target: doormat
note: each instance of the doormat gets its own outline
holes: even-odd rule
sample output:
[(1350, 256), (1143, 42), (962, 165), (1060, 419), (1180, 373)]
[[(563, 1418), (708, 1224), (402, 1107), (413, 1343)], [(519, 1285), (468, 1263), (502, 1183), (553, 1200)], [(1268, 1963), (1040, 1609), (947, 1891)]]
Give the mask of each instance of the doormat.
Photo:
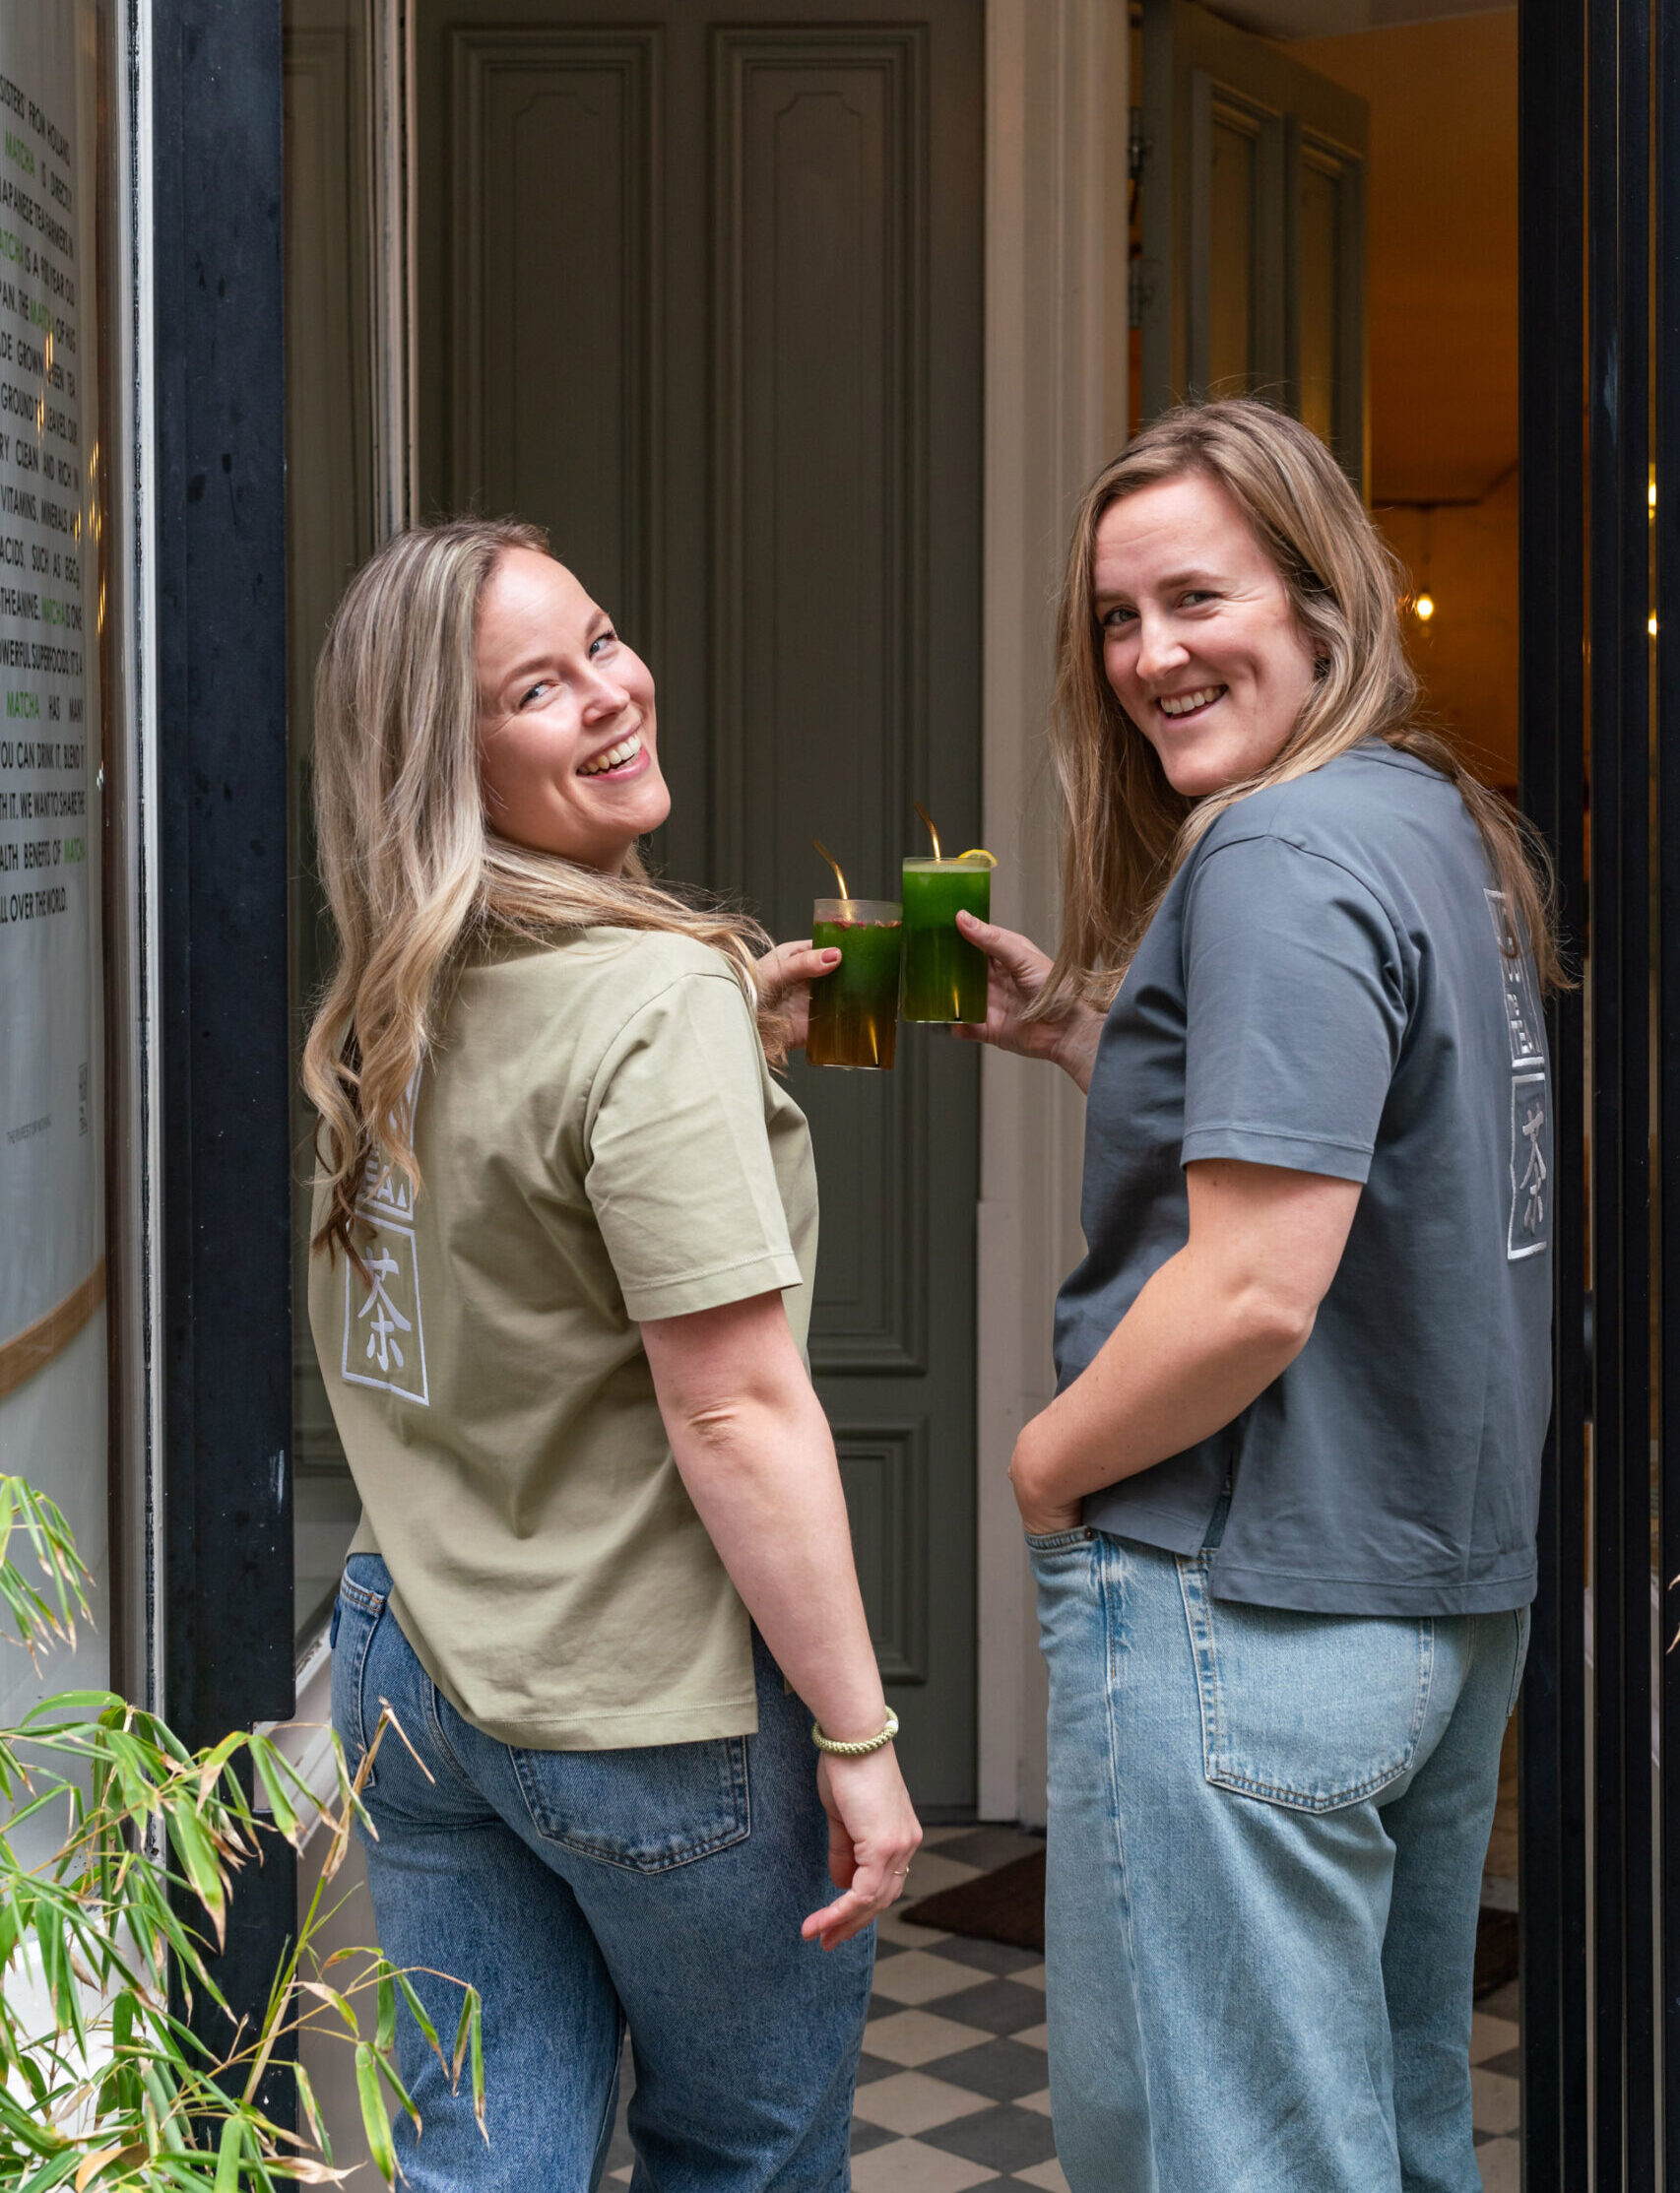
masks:
[[(1035, 1851), (981, 1876), (919, 1901), (902, 1911), (904, 1922), (968, 1937), (995, 1941), (1025, 1950), (1044, 1951), (1045, 1852)], [(1483, 1907), (1478, 1920), (1473, 1991), (1478, 2000), (1518, 1976), (1518, 1921), (1515, 1912)]]
[(996, 1941), (1017, 1948), (1044, 1951), (1045, 1853), (1039, 1849), (995, 1870), (916, 1902), (902, 1912), (906, 1922), (968, 1937)]

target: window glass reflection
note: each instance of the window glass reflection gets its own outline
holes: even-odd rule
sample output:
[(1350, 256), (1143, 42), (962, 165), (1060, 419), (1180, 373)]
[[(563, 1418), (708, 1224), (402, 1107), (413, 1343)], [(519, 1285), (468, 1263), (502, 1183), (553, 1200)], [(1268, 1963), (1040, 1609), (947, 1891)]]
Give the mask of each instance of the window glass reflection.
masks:
[(359, 1511), (317, 1371), (305, 1314), (312, 1114), (301, 1097), (296, 1070), (310, 1006), (329, 965), (332, 935), (316, 877), (310, 806), (311, 698), (314, 665), (329, 616), (347, 580), (374, 544), (369, 283), (367, 27), (360, 0), (288, 0), (284, 12), (288, 612), (291, 875), (291, 935), (293, 1140), (293, 1358), (295, 1613), (300, 1643), (324, 1620)]

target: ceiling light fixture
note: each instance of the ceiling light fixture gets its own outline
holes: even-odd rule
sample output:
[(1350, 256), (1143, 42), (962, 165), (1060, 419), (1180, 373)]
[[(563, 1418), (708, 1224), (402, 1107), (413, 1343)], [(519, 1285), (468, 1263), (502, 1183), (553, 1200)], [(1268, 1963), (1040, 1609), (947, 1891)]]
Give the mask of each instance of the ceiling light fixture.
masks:
[(1435, 614), (1436, 605), (1429, 581), (1430, 576), (1431, 525), (1434, 508), (1430, 503), (1419, 506), (1421, 527), (1419, 583), (1412, 604), (1413, 613), (1419, 623), (1427, 624)]

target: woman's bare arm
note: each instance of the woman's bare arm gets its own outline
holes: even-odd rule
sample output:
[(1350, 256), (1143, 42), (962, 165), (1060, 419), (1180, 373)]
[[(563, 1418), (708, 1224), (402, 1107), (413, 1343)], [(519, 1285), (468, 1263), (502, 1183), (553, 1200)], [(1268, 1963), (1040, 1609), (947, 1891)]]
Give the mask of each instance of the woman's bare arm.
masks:
[[(719, 1309), (644, 1323), (643, 1338), (676, 1462), (702, 1521), (772, 1654), (826, 1734), (842, 1740), (872, 1737), (885, 1724), (885, 1703), (855, 1570), (847, 1514), (830, 1430), (791, 1333), (780, 1294), (769, 1293)], [(868, 1924), (899, 1892), (920, 1833), (890, 1745), (861, 1760), (822, 1759), (819, 1781), (831, 1820), (831, 1869), (846, 1895), (805, 1923), (828, 1948)]]
[(1334, 1277), (1360, 1196), (1359, 1183), (1237, 1161), (1207, 1160), (1187, 1167), (1191, 1229), (1186, 1246), (1155, 1272), (1087, 1369), (1019, 1435), (1009, 1472), (1026, 1527), (1036, 1534), (1073, 1526), (1082, 1497), (1180, 1452), (1233, 1421), (1293, 1360), (1310, 1338), (1319, 1305)]

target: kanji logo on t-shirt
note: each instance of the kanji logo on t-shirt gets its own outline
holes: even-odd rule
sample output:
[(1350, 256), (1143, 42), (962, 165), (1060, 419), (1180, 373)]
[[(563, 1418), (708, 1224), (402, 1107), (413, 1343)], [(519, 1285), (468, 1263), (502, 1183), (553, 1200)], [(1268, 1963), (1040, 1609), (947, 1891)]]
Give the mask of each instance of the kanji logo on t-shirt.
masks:
[(1484, 891), (1500, 951), (1511, 1063), (1514, 1070), (1544, 1065), (1543, 1026), (1529, 956), (1518, 948), (1505, 892), (1490, 887)]
[(1507, 1258), (1517, 1260), (1542, 1252), (1549, 1245), (1551, 1210), (1548, 1121), (1549, 1099), (1546, 1073), (1541, 1071), (1513, 1076), (1511, 1092), (1511, 1204), (1507, 1238)]
[[(388, 1166), (377, 1148), (369, 1152), (355, 1210), (369, 1231), (361, 1246), (364, 1273), (351, 1258), (346, 1258), (341, 1375), (347, 1382), (383, 1388), (429, 1407), (418, 1259), (413, 1222), (412, 1191), (408, 1179)], [(419, 1072), (410, 1084), (406, 1105), (412, 1123)]]
[(1542, 1252), (1550, 1242), (1549, 1094), (1541, 1017), (1531, 960), (1519, 947), (1506, 893), (1491, 887), (1484, 892), (1499, 948), (1505, 1011), (1513, 1075), (1511, 1086), (1510, 1160), (1511, 1196), (1507, 1232), (1507, 1257), (1512, 1262)]

